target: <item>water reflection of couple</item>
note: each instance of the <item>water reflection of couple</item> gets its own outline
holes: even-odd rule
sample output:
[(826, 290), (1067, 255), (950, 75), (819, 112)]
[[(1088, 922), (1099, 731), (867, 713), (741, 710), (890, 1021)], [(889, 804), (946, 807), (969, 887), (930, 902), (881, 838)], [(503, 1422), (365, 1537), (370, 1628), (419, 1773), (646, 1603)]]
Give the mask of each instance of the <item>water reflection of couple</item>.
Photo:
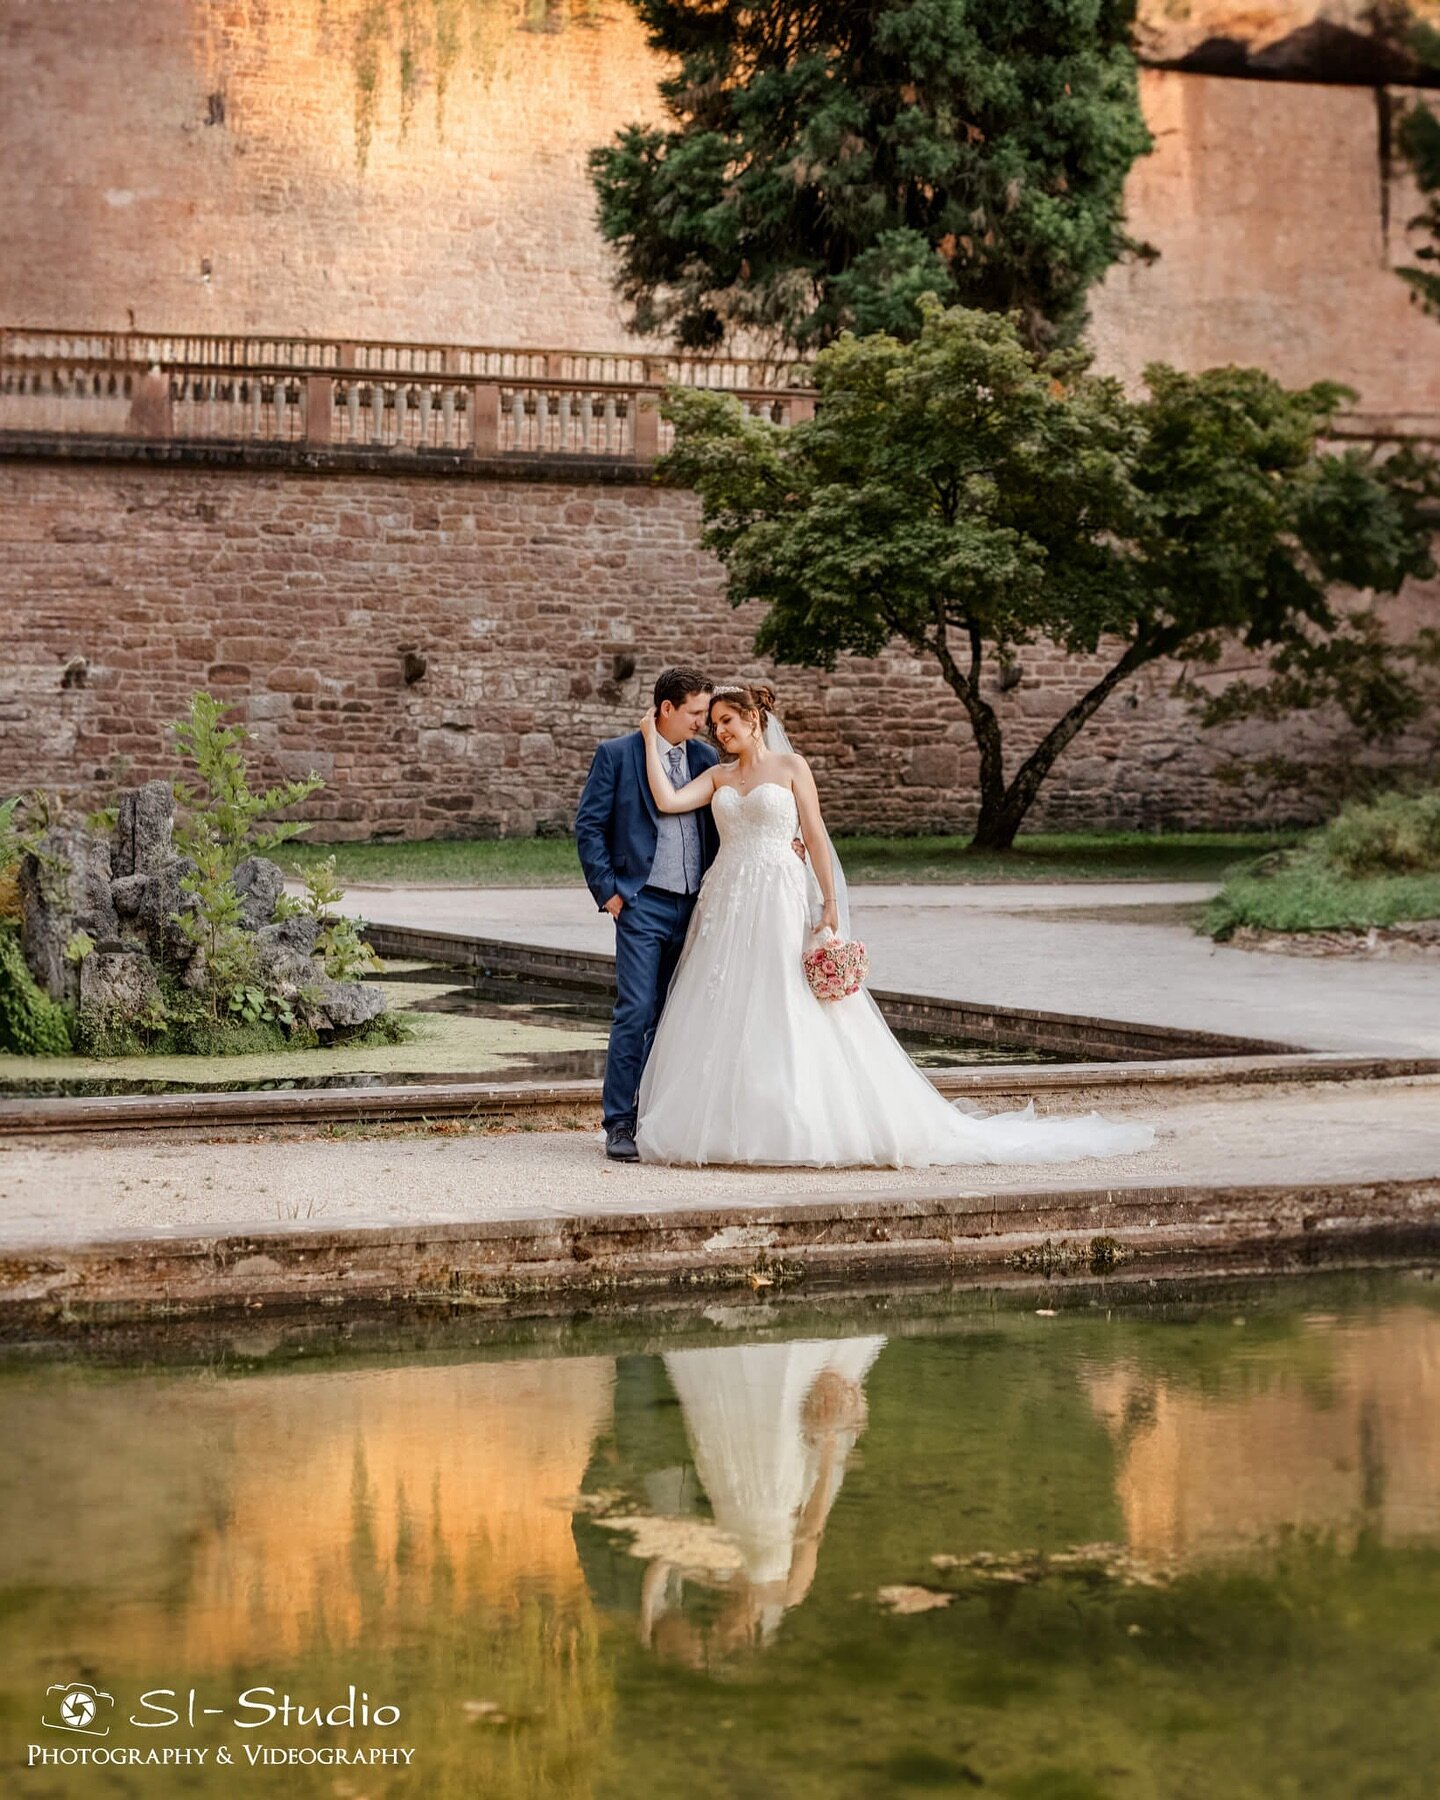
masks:
[[(785, 1611), (805, 1598), (814, 1576), (819, 1545), (849, 1457), (867, 1419), (863, 1382), (886, 1340), (876, 1336), (833, 1341), (809, 1341), (666, 1353), (664, 1365), (681, 1405), (695, 1466), (711, 1508), (714, 1526), (698, 1524), (686, 1534), (683, 1547), (651, 1557), (642, 1584), (640, 1635), (659, 1654), (699, 1667), (726, 1651), (770, 1641)], [(719, 1596), (717, 1605), (686, 1609), (687, 1587)]]

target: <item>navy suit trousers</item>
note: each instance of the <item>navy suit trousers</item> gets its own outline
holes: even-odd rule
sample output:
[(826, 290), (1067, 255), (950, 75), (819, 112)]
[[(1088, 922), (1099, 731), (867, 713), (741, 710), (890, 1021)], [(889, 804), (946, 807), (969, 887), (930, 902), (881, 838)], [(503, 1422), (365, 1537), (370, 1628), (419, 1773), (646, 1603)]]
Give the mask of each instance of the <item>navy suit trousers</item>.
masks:
[(617, 998), (612, 1017), (603, 1088), (603, 1119), (607, 1132), (619, 1126), (635, 1129), (639, 1087), (664, 1001), (682, 949), (696, 897), (644, 887), (622, 909), (616, 922), (616, 964)]

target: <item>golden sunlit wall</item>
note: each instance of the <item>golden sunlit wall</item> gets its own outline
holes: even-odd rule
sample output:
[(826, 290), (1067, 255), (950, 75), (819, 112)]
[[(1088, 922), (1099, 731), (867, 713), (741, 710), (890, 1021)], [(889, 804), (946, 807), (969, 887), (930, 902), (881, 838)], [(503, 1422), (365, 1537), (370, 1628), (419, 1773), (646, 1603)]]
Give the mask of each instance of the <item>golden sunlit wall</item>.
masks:
[[(9, 199), (0, 322), (122, 329), (251, 332), (616, 350), (628, 344), (595, 220), (585, 154), (627, 121), (658, 119), (658, 64), (625, 0), (105, 0), (30, 0), (0, 9), (0, 153)], [(1417, 211), (1405, 173), (1382, 155), (1380, 111), (1371, 88), (1221, 78), (1149, 69), (1141, 88), (1157, 146), (1130, 179), (1129, 226), (1160, 258), (1115, 269), (1095, 300), (1093, 334), (1103, 365), (1133, 378), (1154, 358), (1189, 366), (1257, 362), (1289, 382), (1336, 378), (1355, 386), (1369, 412), (1440, 413), (1438, 328), (1411, 305), (1393, 267), (1412, 260), (1404, 223)], [(1167, 59), (1225, 32), (1260, 45), (1306, 26), (1315, 1), (1147, 0), (1141, 46)], [(1363, 28), (1360, 9), (1343, 0), (1324, 14)]]

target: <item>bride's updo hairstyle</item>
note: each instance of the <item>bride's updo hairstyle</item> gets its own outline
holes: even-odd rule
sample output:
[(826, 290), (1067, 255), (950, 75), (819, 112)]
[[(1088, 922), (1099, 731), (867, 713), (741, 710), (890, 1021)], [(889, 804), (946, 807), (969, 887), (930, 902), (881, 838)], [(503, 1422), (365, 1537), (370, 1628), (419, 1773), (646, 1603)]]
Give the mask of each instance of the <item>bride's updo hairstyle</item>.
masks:
[(712, 725), (714, 708), (719, 703), (725, 704), (749, 718), (757, 720), (759, 730), (763, 732), (776, 706), (776, 696), (774, 688), (766, 682), (757, 681), (749, 683), (722, 683), (712, 690), (707, 718)]

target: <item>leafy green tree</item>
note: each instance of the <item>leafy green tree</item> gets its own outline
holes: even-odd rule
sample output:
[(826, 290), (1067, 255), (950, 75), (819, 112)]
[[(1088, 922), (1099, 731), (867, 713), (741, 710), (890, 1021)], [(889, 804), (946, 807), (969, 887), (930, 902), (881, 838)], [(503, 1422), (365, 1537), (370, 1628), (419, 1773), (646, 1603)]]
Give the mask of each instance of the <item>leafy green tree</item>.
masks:
[(666, 333), (687, 348), (716, 347), (736, 328), (808, 352), (847, 328), (911, 336), (919, 327), (919, 294), (1021, 315), (1026, 339), (1037, 344), (1073, 339), (1083, 322), (1086, 290), (1125, 252), (1141, 250), (1123, 231), (1122, 192), (1131, 164), (1151, 146), (1140, 110), (1131, 38), (1135, 0), (847, 0), (800, 8), (785, 0), (713, 5), (702, 0), (633, 0), (653, 47), (679, 65), (660, 87), (670, 126), (629, 125), (590, 158), (602, 232), (620, 251), (619, 286), (641, 334)]
[[(1419, 702), (1405, 669), (1384, 656), (1370, 610), (1338, 601), (1336, 589), (1394, 591), (1407, 576), (1431, 572), (1424, 507), (1435, 491), (1434, 467), (1408, 452), (1382, 462), (1370, 451), (1324, 451), (1317, 443), (1345, 391), (1329, 384), (1290, 392), (1258, 370), (1227, 368), (1191, 375), (1152, 365), (1145, 399), (1130, 400), (1118, 382), (1089, 375), (1084, 352), (1027, 350), (1012, 320), (926, 300), (918, 340), (845, 336), (816, 358), (817, 416), (786, 430), (747, 416), (731, 396), (675, 390), (665, 404), (677, 435), (662, 472), (701, 497), (703, 541), (728, 568), (730, 600), (766, 605), (755, 648), (781, 662), (833, 668), (840, 653), (874, 656), (896, 639), (938, 668), (963, 708), (980, 754), (976, 848), (1008, 848), (1055, 761), (1121, 681), (1161, 657), (1213, 663), (1235, 641), (1279, 664), (1274, 680), (1305, 676), (1310, 704), (1329, 697), (1360, 710), (1377, 730), (1412, 717)], [(1076, 655), (1109, 657), (1107, 671), (1063, 712), (1015, 768), (1006, 767), (1005, 714), (1018, 648), (1043, 637)]]
[[(1425, 310), (1440, 317), (1440, 118), (1431, 107), (1418, 101), (1408, 105), (1400, 117), (1395, 141), (1413, 169), (1425, 203), (1423, 211), (1407, 222), (1410, 229), (1424, 234), (1428, 240), (1415, 251), (1418, 266), (1404, 267), (1397, 272), (1411, 285), (1416, 297)], [(1440, 72), (1440, 28), (1420, 23), (1411, 32), (1411, 46), (1422, 64)]]

